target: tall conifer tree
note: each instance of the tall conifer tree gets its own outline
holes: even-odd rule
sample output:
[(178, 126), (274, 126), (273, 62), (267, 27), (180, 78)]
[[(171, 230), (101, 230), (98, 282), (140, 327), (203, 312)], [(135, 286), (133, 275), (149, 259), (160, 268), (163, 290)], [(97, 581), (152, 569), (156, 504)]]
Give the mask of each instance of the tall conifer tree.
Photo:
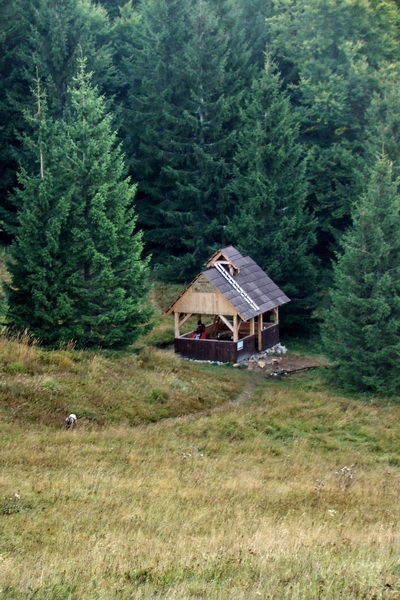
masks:
[(70, 208), (71, 195), (69, 187), (62, 170), (67, 150), (65, 137), (61, 127), (49, 117), (46, 99), (41, 90), (40, 80), (37, 78), (35, 91), (36, 109), (34, 114), (25, 113), (32, 135), (23, 139), (23, 155), (30, 171), (22, 166), (19, 175), (20, 188), (15, 192), (22, 208), (19, 215), (18, 235), (12, 246), (10, 259), (8, 265), (12, 282), (7, 288), (8, 304), (8, 324), (17, 331), (28, 330), (48, 345), (60, 340), (59, 323), (64, 321), (70, 314), (70, 300), (65, 292), (65, 278), (67, 274), (65, 262), (65, 251), (63, 237)]
[(71, 93), (70, 109), (67, 122), (74, 149), (69, 157), (68, 178), (73, 190), (70, 215), (67, 225), (68, 254), (66, 260), (70, 274), (66, 281), (73, 299), (72, 318), (66, 326), (62, 336), (79, 340), (80, 345), (112, 347), (125, 346), (132, 342), (145, 330), (152, 312), (150, 305), (145, 307), (147, 290), (146, 275), (147, 261), (140, 259), (143, 248), (141, 232), (135, 233), (136, 219), (133, 207), (133, 200), (136, 188), (124, 176), (124, 161), (120, 147), (116, 145), (116, 134), (111, 131), (111, 115), (105, 115), (105, 103), (90, 83), (82, 62)]
[(33, 7), (30, 27), (25, 50), (24, 64), (27, 79), (33, 69), (39, 69), (39, 73), (47, 92), (49, 108), (54, 116), (62, 116), (64, 107), (67, 101), (67, 90), (75, 73), (77, 60), (82, 53), (87, 57), (88, 68), (93, 72), (94, 82), (102, 92), (106, 91), (109, 97), (114, 90), (114, 70), (112, 62), (112, 53), (109, 46), (110, 26), (106, 11), (99, 6), (95, 6), (90, 0), (35, 0), (38, 5)]
[(15, 230), (17, 222), (15, 200), (11, 193), (17, 182), (16, 176), (17, 166), (15, 153), (20, 147), (20, 141), (16, 132), (21, 133), (26, 127), (26, 122), (23, 117), (22, 100), (29, 96), (29, 87), (35, 76), (34, 70), (30, 75), (30, 84), (26, 85), (22, 55), (30, 25), (33, 4), (39, 0), (32, 0), (28, 3), (23, 0), (15, 0), (11, 3), (6, 0), (0, 0), (1, 29), (0, 34), (0, 79), (2, 83), (0, 87), (0, 238), (2, 242), (10, 242), (12, 234)]
[[(39, 134), (44, 166), (48, 156), (56, 155), (51, 173), (41, 172), (40, 178), (26, 174), (23, 179), (21, 225), (13, 251), (9, 320), (14, 327), (20, 330), (26, 328), (45, 343), (52, 344), (74, 340), (80, 346), (119, 347), (128, 345), (145, 329), (151, 314), (151, 308), (145, 305), (147, 288), (146, 281), (146, 262), (141, 259), (142, 245), (141, 234), (134, 231), (136, 219), (132, 206), (135, 189), (124, 176), (124, 160), (111, 128), (111, 117), (105, 114), (104, 101), (90, 84), (90, 78), (81, 62), (79, 72), (70, 91), (70, 101), (62, 125), (63, 138), (48, 135), (42, 124)], [(43, 302), (37, 308), (38, 280), (35, 252), (43, 265)], [(35, 186), (45, 199), (35, 205)], [(46, 300), (48, 304), (46, 314), (42, 306)], [(57, 236), (46, 232), (55, 228)], [(40, 233), (45, 229), (40, 238), (35, 232), (36, 227)], [(57, 285), (48, 285), (54, 278)], [(64, 312), (58, 314), (59, 304)], [(53, 213), (48, 209), (55, 206)]]
[(243, 31), (245, 39), (249, 48), (251, 56), (251, 63), (257, 66), (259, 72), (263, 69), (265, 61), (265, 53), (267, 50), (268, 30), (266, 24), (266, 19), (272, 15), (273, 9), (273, 0), (246, 0), (246, 2), (238, 3), (238, 20), (237, 27)]
[(134, 179), (139, 182), (138, 207), (141, 222), (146, 230), (146, 238), (155, 255), (155, 262), (161, 265), (158, 272), (161, 277), (182, 280), (192, 277), (209, 253), (223, 242), (224, 226), (229, 209), (227, 189), (235, 140), (239, 96), (238, 73), (231, 70), (229, 36), (209, 3), (204, 0), (193, 0), (183, 3), (179, 0), (147, 0), (141, 4), (141, 17), (130, 63), (131, 72), (130, 117), (125, 123), (126, 131), (127, 151), (132, 157), (130, 166)]
[(400, 12), (395, 3), (390, 0), (380, 2), (351, 0), (285, 0), (274, 4), (274, 15), (266, 20), (269, 37), (268, 43), (282, 73), (290, 94), (292, 103), (300, 118), (302, 139), (313, 151), (313, 157), (309, 164), (310, 180), (311, 184), (309, 202), (317, 216), (319, 224), (319, 252), (324, 258), (349, 224), (352, 204), (359, 195), (358, 178), (354, 176), (358, 168), (357, 157), (362, 154), (364, 141), (365, 115), (374, 91), (379, 89), (379, 70), (388, 64), (398, 62), (399, 56), (398, 32)]
[(6, 175), (0, 179), (0, 216), (4, 223), (4, 230), (12, 237), (16, 230), (16, 211), (18, 207), (18, 197), (12, 196), (11, 191), (16, 184), (15, 176), (18, 160), (24, 160), (21, 154), (20, 136), (26, 131), (27, 124), (22, 117), (24, 110), (28, 108), (31, 96), (30, 89), (37, 70), (46, 90), (48, 108), (50, 116), (61, 117), (67, 100), (67, 89), (75, 72), (77, 58), (81, 52), (88, 56), (88, 67), (95, 72), (94, 80), (103, 93), (106, 89), (110, 98), (117, 88), (109, 40), (109, 23), (106, 11), (99, 6), (95, 6), (88, 0), (15, 0), (5, 6), (3, 34), (0, 38), (0, 74), (4, 76), (5, 84), (0, 91), (0, 115), (4, 130), (0, 142), (0, 172)]
[(312, 251), (315, 241), (315, 223), (308, 213), (305, 206), (308, 189), (306, 174), (306, 150), (299, 140), (298, 121), (292, 112), (288, 96), (281, 90), (280, 77), (271, 61), (267, 59), (263, 76), (254, 82), (247, 105), (243, 111), (238, 151), (235, 158), (236, 168), (231, 188), (237, 210), (229, 225), (229, 239), (236, 242), (242, 251), (253, 256), (262, 267), (284, 290), (292, 300), (286, 310), (285, 323), (289, 326), (309, 326), (311, 313), (316, 303), (316, 264)]
[(380, 91), (373, 96), (366, 118), (365, 140), (364, 147), (364, 166), (366, 171), (373, 166), (377, 154), (382, 153), (392, 162), (393, 174), (394, 179), (400, 178), (400, 76), (395, 74), (389, 77), (382, 74), (383, 81)]
[(331, 293), (332, 305), (325, 317), (324, 339), (327, 353), (336, 363), (335, 379), (350, 388), (383, 393), (391, 393), (400, 391), (400, 199), (397, 185), (393, 180), (391, 163), (383, 156), (376, 161), (366, 193), (355, 208), (352, 228), (343, 236), (342, 251), (334, 268), (334, 286)]

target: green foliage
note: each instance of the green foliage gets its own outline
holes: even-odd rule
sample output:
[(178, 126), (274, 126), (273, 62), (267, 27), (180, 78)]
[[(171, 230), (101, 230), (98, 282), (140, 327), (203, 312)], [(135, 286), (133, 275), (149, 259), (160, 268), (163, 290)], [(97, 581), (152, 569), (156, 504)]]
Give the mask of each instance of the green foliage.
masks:
[(326, 351), (336, 362), (335, 376), (339, 382), (351, 388), (389, 394), (398, 392), (400, 385), (400, 209), (397, 185), (393, 182), (391, 163), (383, 156), (376, 163), (365, 195), (355, 208), (353, 226), (344, 236), (342, 246), (343, 252), (334, 268), (334, 288), (332, 292), (332, 305), (326, 316), (324, 335)]
[(251, 55), (251, 64), (256, 65), (259, 70), (263, 68), (265, 61), (265, 53), (267, 45), (268, 35), (268, 29), (265, 22), (266, 18), (271, 17), (273, 12), (273, 0), (246, 0), (246, 2), (240, 2), (238, 8), (239, 12), (237, 16), (237, 25), (242, 31)]
[(17, 242), (13, 247), (7, 260), (12, 282), (7, 286), (8, 304), (8, 321), (17, 330), (22, 332), (26, 329), (37, 335), (46, 343), (54, 342), (58, 337), (56, 327), (60, 320), (65, 319), (69, 311), (69, 303), (64, 293), (64, 279), (66, 271), (63, 259), (63, 246), (62, 237), (70, 207), (71, 194), (65, 176), (60, 170), (63, 160), (64, 137), (60, 126), (48, 117), (47, 104), (37, 79), (37, 88), (35, 92), (36, 111), (34, 115), (26, 115), (29, 126), (35, 130), (35, 138), (26, 137), (24, 143), (25, 156), (30, 156), (31, 172), (22, 167), (19, 177), (20, 188), (17, 192), (18, 201), (24, 207), (19, 216), (20, 225)]
[(30, 90), (38, 72), (46, 90), (50, 116), (61, 117), (67, 101), (67, 91), (76, 70), (76, 60), (81, 53), (88, 57), (88, 69), (94, 71), (94, 82), (111, 98), (115, 91), (115, 75), (109, 43), (109, 24), (105, 10), (95, 6), (88, 0), (16, 0), (6, 5), (4, 15), (5, 25), (0, 38), (0, 73), (5, 84), (0, 92), (0, 121), (4, 127), (0, 145), (0, 193), (6, 197), (0, 208), (0, 215), (4, 222), (3, 228), (9, 237), (15, 235), (17, 226), (16, 211), (20, 208), (19, 197), (11, 194), (16, 184), (17, 163), (28, 160), (30, 155), (24, 156), (20, 138), (27, 130), (27, 124), (23, 117), (24, 110), (29, 109), (31, 96)]
[(131, 84), (130, 76), (131, 72), (130, 64), (132, 55), (132, 49), (135, 45), (139, 23), (139, 16), (137, 11), (134, 7), (131, 0), (120, 7), (120, 14), (111, 24), (109, 35), (110, 48), (113, 58), (113, 63), (115, 75), (115, 88), (113, 98), (113, 116), (116, 127), (121, 133), (122, 141), (127, 135), (126, 148), (129, 147), (130, 132), (127, 128), (129, 106), (128, 95)]
[(124, 160), (119, 147), (115, 147), (115, 135), (111, 129), (111, 117), (104, 114), (104, 103), (93, 88), (81, 62), (80, 71), (71, 92), (71, 103), (68, 126), (73, 147), (68, 158), (70, 183), (72, 190), (71, 210), (67, 224), (67, 255), (66, 260), (68, 272), (67, 285), (73, 298), (72, 316), (63, 334), (63, 339), (77, 339), (82, 346), (97, 345), (105, 347), (126, 346), (132, 342), (142, 333), (152, 313), (151, 307), (144, 305), (147, 292), (146, 273), (147, 262), (140, 259), (143, 247), (141, 233), (135, 233), (136, 217), (132, 207), (135, 188), (124, 175)]
[(47, 92), (49, 108), (52, 115), (61, 116), (68, 98), (67, 91), (76, 72), (76, 62), (83, 53), (87, 57), (88, 69), (94, 72), (94, 82), (102, 90), (106, 88), (109, 96), (113, 91), (112, 75), (113, 77), (112, 56), (108, 45), (109, 23), (105, 11), (100, 7), (96, 7), (88, 0), (36, 0), (38, 6), (33, 10), (31, 27), (28, 35), (26, 52), (32, 53), (29, 59), (24, 57), (27, 63), (27, 80), (32, 80), (33, 70), (37, 68)]
[[(0, 90), (0, 240), (7, 243), (15, 236), (21, 209), (32, 235), (49, 235), (54, 246), (65, 244), (55, 229), (66, 219), (63, 210), (70, 201), (57, 191), (56, 156), (46, 155), (46, 180), (30, 188), (32, 212), (24, 212), (25, 174), (38, 173), (37, 154), (23, 138), (37, 136), (35, 121), (27, 122), (22, 115), (30, 110), (30, 90), (37, 73), (46, 89), (50, 130), (62, 146), (61, 134), (53, 128), (52, 119), (62, 119), (70, 109), (68, 91), (74, 76), (77, 56), (87, 56), (88, 69), (111, 114), (126, 156), (126, 171), (137, 184), (136, 211), (146, 254), (152, 254), (152, 265), (158, 280), (186, 282), (199, 271), (205, 259), (219, 246), (235, 243), (255, 258), (292, 298), (283, 321), (289, 325), (307, 324), (315, 303), (316, 274), (322, 287), (330, 284), (329, 258), (350, 221), (353, 203), (365, 189), (365, 174), (383, 149), (393, 164), (394, 176), (398, 177), (398, 113), (399, 5), (391, 0), (281, 0), (186, 0), (0, 0), (2, 27), (0, 33), (0, 76), (4, 84)], [(287, 97), (262, 73), (266, 51), (271, 54), (280, 73)], [(64, 275), (57, 265), (57, 252), (51, 252), (54, 275), (44, 275), (44, 265), (38, 268), (38, 293), (46, 277), (56, 291)], [(257, 128), (263, 108), (275, 93), (277, 102), (267, 112), (265, 131)], [(54, 212), (54, 220), (45, 228), (39, 215), (47, 207)], [(59, 305), (60, 322), (71, 307)], [(299, 142), (307, 146), (308, 162), (303, 162), (304, 151)], [(315, 221), (304, 210), (304, 197)], [(263, 84), (271, 87), (261, 101)], [(71, 177), (71, 162), (66, 162), (66, 173)], [(318, 266), (312, 259), (313, 253), (322, 259)]]
[(268, 58), (263, 76), (254, 82), (247, 104), (242, 112), (238, 149), (235, 159), (236, 166), (231, 187), (236, 207), (236, 213), (230, 221), (228, 235), (246, 254), (250, 254), (293, 301), (286, 309), (284, 321), (288, 326), (298, 325), (307, 328), (310, 324), (310, 317), (316, 303), (316, 287), (317, 268), (311, 252), (315, 242), (315, 223), (306, 210), (305, 205), (308, 188), (306, 176), (306, 159), (304, 146), (299, 142), (298, 121), (292, 113), (288, 97), (281, 89), (279, 74)]
[(312, 183), (310, 202), (317, 213), (320, 231), (320, 254), (326, 256), (329, 245), (348, 226), (352, 203), (359, 191), (354, 171), (358, 165), (357, 157), (362, 151), (365, 121), (365, 113), (374, 90), (379, 88), (379, 70), (389, 63), (397, 62), (399, 55), (398, 35), (399, 11), (395, 3), (387, 0), (377, 3), (371, 0), (358, 1), (352, 0), (300, 0), (285, 0), (275, 5), (275, 14), (267, 20), (269, 35), (269, 46), (276, 56), (291, 95), (291, 100), (300, 117), (302, 138), (314, 150), (309, 166)]
[(16, 183), (16, 175), (17, 165), (13, 153), (18, 147), (18, 141), (14, 132), (23, 130), (24, 122), (19, 107), (22, 96), (26, 95), (27, 89), (25, 83), (21, 58), (21, 50), (24, 45), (29, 25), (30, 8), (33, 4), (33, 0), (29, 3), (18, 0), (12, 2), (1, 0), (0, 5), (2, 24), (0, 35), (0, 76), (2, 83), (0, 87), (0, 193), (1, 197), (0, 208), (0, 234), (2, 241), (10, 242), (10, 238), (8, 232), (16, 228), (16, 214), (15, 200), (11, 198), (11, 192)]
[(94, 0), (94, 3), (102, 6), (106, 9), (109, 16), (114, 19), (119, 16), (120, 12), (120, 7), (122, 7), (125, 3), (126, 5), (127, 0)]
[(132, 49), (127, 76), (131, 83), (129, 95), (129, 116), (124, 129), (127, 152), (131, 157), (130, 168), (134, 178), (139, 183), (138, 210), (149, 248), (153, 249), (159, 278), (181, 281), (194, 275), (207, 257), (222, 242), (229, 204), (227, 185), (235, 138), (234, 127), (237, 118), (238, 82), (229, 59), (230, 39), (216, 13), (208, 3), (202, 0), (191, 0), (185, 4), (177, 0), (150, 0), (142, 5), (141, 16)]
[[(393, 174), (393, 179), (396, 180), (400, 175), (400, 81), (399, 75), (393, 74), (389, 77), (387, 73), (382, 72), (382, 82), (380, 91), (373, 96), (366, 118), (365, 141), (362, 166), (366, 169), (370, 168), (374, 164), (377, 154), (384, 152), (387, 158), (392, 162)], [(362, 180), (362, 171), (360, 177)]]
[(132, 206), (135, 189), (123, 175), (124, 163), (120, 148), (116, 147), (109, 116), (105, 115), (104, 102), (93, 88), (81, 60), (79, 72), (70, 91), (70, 103), (63, 122), (54, 122), (47, 115), (39, 87), (37, 94), (38, 112), (34, 118), (37, 128), (36, 140), (27, 140), (27, 145), (37, 152), (39, 175), (22, 172), (20, 194), (23, 207), (20, 218), (21, 225), (10, 262), (12, 281), (8, 291), (10, 303), (8, 317), (11, 327), (19, 331), (26, 329), (45, 344), (54, 345), (74, 339), (79, 346), (119, 347), (131, 344), (145, 329), (153, 310), (144, 304), (147, 290), (146, 277), (146, 261), (141, 260), (142, 245), (141, 234), (134, 232), (136, 219)]
[(165, 352), (149, 347), (141, 352), (67, 349), (53, 350), (32, 345), (27, 338), (17, 338), (1, 335), (0, 340), (0, 370), (2, 381), (0, 392), (0, 414), (6, 415), (7, 420), (46, 424), (57, 428), (63, 425), (66, 416), (71, 412), (77, 413), (80, 424), (101, 425), (105, 423), (136, 425), (199, 411), (226, 403), (242, 391), (252, 374), (217, 366), (189, 363), (170, 352)]

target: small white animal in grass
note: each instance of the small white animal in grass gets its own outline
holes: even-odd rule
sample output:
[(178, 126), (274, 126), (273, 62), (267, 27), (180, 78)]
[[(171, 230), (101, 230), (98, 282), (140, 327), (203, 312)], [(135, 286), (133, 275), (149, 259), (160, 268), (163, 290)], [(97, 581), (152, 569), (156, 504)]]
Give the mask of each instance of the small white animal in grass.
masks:
[(75, 427), (77, 420), (76, 414), (72, 413), (66, 418), (66, 428), (68, 429), (72, 429)]

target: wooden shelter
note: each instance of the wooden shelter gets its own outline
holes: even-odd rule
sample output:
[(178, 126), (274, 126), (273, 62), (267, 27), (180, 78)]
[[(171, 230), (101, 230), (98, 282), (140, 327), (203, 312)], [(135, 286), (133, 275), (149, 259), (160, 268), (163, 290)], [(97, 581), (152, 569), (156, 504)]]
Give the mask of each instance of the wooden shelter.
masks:
[[(175, 320), (175, 351), (185, 357), (200, 360), (208, 360), (226, 362), (237, 362), (279, 343), (279, 306), (291, 301), (255, 262), (248, 256), (242, 256), (232, 245), (217, 251), (206, 263), (207, 269), (198, 275), (166, 312), (167, 315), (174, 314)], [(194, 330), (181, 335), (181, 328), (191, 316), (196, 316), (198, 320), (211, 321), (206, 324), (205, 339), (194, 339)]]

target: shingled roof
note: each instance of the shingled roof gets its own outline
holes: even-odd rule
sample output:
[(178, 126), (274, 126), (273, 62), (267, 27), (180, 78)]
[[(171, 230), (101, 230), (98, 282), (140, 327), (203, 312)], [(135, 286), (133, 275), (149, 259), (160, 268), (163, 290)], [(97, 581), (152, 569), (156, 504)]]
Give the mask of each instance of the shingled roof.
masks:
[(243, 256), (234, 246), (228, 246), (217, 251), (205, 264), (209, 267), (198, 275), (192, 283), (187, 287), (165, 313), (170, 315), (179, 299), (183, 297), (188, 289), (203, 275), (225, 298), (233, 307), (244, 321), (245, 321), (285, 304), (290, 300), (250, 256)]
[(224, 296), (234, 307), (245, 321), (258, 315), (291, 301), (271, 279), (256, 263), (251, 257), (242, 255), (234, 246), (228, 246), (215, 253), (206, 264), (212, 264), (213, 258), (221, 254), (227, 257), (230, 263), (239, 270), (231, 276), (227, 273), (223, 273), (221, 268), (214, 266), (207, 269), (202, 273)]

